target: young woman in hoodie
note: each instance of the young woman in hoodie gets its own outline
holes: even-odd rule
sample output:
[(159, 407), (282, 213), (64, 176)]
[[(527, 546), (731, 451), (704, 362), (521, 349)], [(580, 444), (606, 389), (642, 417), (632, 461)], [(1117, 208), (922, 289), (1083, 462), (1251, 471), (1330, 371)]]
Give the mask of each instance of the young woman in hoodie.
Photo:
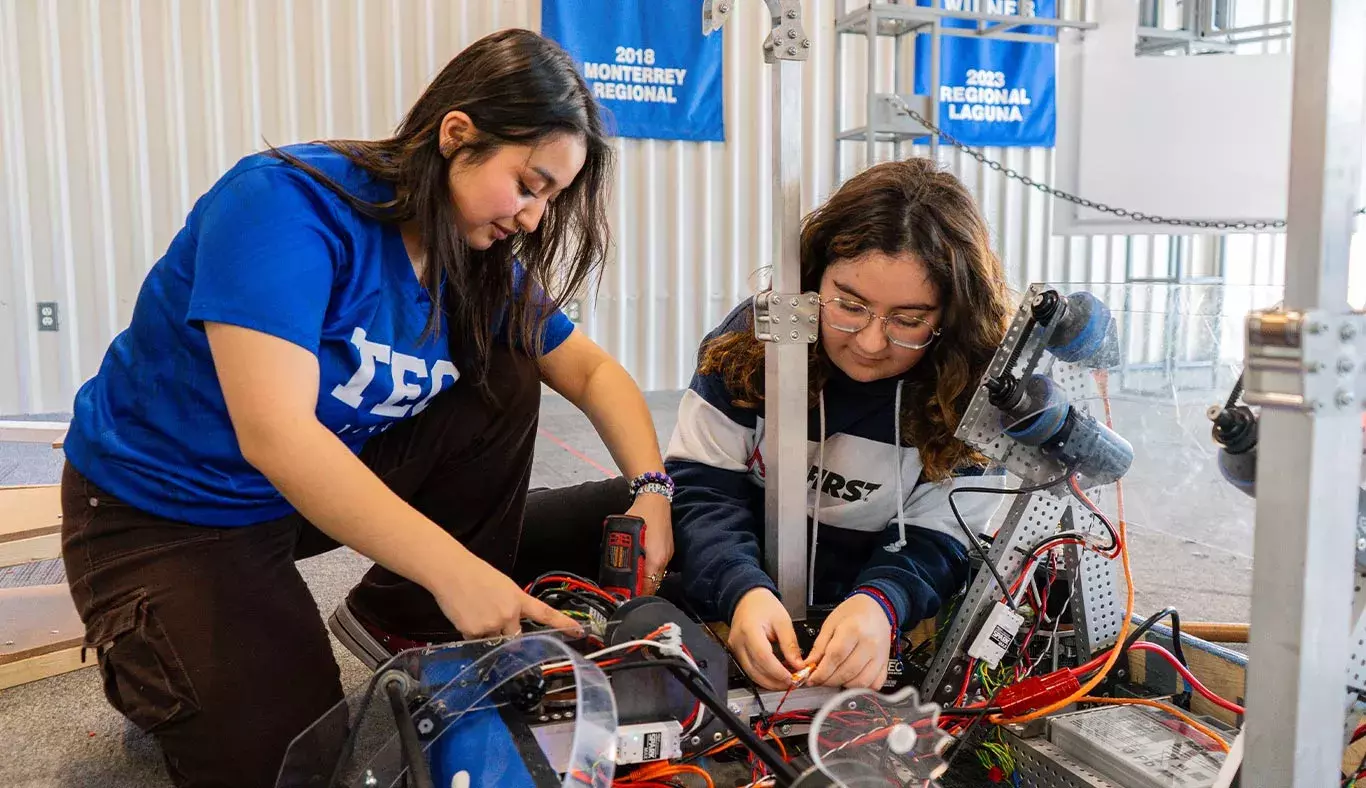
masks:
[[(849, 180), (802, 224), (801, 289), (821, 295), (819, 341), (811, 346), (808, 435), (810, 558), (808, 604), (830, 610), (808, 655), (800, 654), (794, 626), (761, 562), (764, 515), (764, 346), (753, 335), (752, 298), (741, 303), (702, 341), (696, 373), (682, 401), (665, 464), (673, 487), (674, 567), (683, 593), (705, 618), (729, 622), (729, 644), (747, 674), (766, 689), (786, 689), (794, 672), (811, 665), (809, 684), (881, 688), (896, 633), (930, 616), (966, 581), (969, 561), (965, 539), (948, 502), (954, 486), (981, 485), (987, 462), (953, 434), (1005, 331), (1010, 310), (1001, 264), (990, 249), (988, 230), (965, 186), (926, 158), (878, 164)], [(571, 518), (588, 526), (613, 510), (624, 511), (630, 500), (625, 482), (617, 480), (539, 495), (533, 491), (527, 517)], [(999, 504), (995, 496), (974, 495), (954, 499), (967, 527), (980, 533)], [(567, 536), (583, 529), (538, 527), (537, 533), (566, 535), (560, 544), (539, 543), (535, 550), (563, 564), (592, 546), (574, 547)]]

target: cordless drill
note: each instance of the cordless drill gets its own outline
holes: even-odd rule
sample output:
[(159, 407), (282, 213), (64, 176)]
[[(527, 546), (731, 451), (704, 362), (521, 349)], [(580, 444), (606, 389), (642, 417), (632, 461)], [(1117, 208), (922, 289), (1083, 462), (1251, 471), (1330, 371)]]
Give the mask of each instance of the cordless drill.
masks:
[(607, 592), (625, 599), (629, 599), (647, 594), (646, 586), (644, 541), (646, 526), (644, 519), (628, 515), (612, 515), (605, 519), (599, 575), (599, 585)]

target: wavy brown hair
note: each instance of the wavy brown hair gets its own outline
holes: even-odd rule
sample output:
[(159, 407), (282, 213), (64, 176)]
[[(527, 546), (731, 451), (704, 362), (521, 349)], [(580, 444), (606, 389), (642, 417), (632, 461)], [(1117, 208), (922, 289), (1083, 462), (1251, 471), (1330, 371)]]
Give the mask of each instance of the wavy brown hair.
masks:
[[(421, 278), (432, 303), (427, 330), (435, 333), (441, 309), (446, 312), (452, 357), (467, 361), (462, 371), (482, 385), (489, 369), (490, 350), (499, 327), (534, 356), (542, 353), (541, 328), (568, 293), (578, 292), (603, 266), (611, 240), (604, 204), (612, 170), (612, 152), (597, 104), (570, 56), (554, 42), (528, 30), (510, 29), (484, 36), (456, 55), (431, 82), (390, 137), (380, 140), (330, 140), (325, 143), (377, 179), (395, 186), (395, 200), (379, 203), (366, 202), (320, 171), (288, 153), (272, 147), (273, 154), (308, 173), (365, 216), (388, 224), (416, 220), (428, 261)], [(454, 158), (464, 167), (480, 164), (508, 144), (533, 146), (558, 133), (582, 138), (587, 156), (581, 172), (547, 207), (536, 230), (519, 233), (484, 250), (470, 249), (457, 232), (447, 173), (451, 164), (440, 148), (440, 126), (447, 113), (459, 110), (470, 116), (478, 134), (459, 148)], [(514, 289), (513, 259), (521, 262), (527, 274)]]
[[(926, 481), (944, 480), (958, 467), (984, 464), (986, 459), (953, 436), (961, 418), (1006, 329), (1011, 309), (1000, 262), (991, 249), (989, 232), (970, 194), (959, 180), (927, 158), (877, 164), (847, 181), (826, 203), (804, 219), (801, 232), (802, 291), (819, 291), (823, 274), (830, 265), (876, 251), (891, 255), (909, 253), (923, 263), (942, 303), (941, 334), (904, 382), (901, 441), (920, 450)], [(764, 398), (764, 345), (753, 336), (752, 329), (725, 333), (703, 346), (699, 368), (701, 374), (720, 373), (737, 406), (757, 408)], [(811, 405), (828, 379), (831, 363), (817, 342), (809, 355)]]

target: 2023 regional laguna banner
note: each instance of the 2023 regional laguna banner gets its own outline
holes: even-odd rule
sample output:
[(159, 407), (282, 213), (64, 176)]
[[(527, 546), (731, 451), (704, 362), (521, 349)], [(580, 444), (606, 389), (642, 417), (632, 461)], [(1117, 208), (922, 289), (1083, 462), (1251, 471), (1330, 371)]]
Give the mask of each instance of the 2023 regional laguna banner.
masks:
[[(941, 37), (940, 84), (937, 88), (940, 105), (940, 129), (971, 146), (1053, 147), (1056, 135), (1056, 72), (1055, 45), (946, 35)], [(917, 0), (920, 6), (940, 5), (949, 10), (1049, 18), (1056, 17), (1056, 0)], [(918, 35), (916, 45), (915, 91), (922, 96), (928, 94), (930, 71), (930, 43), (927, 35)], [(1053, 28), (1025, 25), (1009, 32), (1049, 35)], [(976, 21), (944, 18), (943, 27), (975, 28)]]

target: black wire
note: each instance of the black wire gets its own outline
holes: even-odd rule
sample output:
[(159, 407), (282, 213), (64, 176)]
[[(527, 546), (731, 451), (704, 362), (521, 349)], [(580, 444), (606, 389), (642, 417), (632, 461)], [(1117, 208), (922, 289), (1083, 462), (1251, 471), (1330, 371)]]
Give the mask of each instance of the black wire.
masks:
[(1074, 498), (1098, 518), (1106, 528), (1111, 539), (1111, 545), (1105, 549), (1109, 551), (1117, 549), (1119, 544), (1119, 538), (1116, 528), (1106, 515), (1093, 503), (1074, 490), (1070, 489), (1071, 485), (1069, 485), (1069, 490)]
[(390, 679), (385, 682), (385, 690), (397, 723), (399, 740), (403, 764), (406, 768), (414, 788), (434, 788), (432, 777), (424, 755), (413, 718), (408, 708), (401, 682)]
[(748, 675), (738, 661), (733, 651), (708, 622), (704, 621), (691, 604), (683, 595), (679, 595), (677, 600), (682, 610), (697, 623), (707, 629), (715, 642), (719, 643), (726, 653), (730, 661), (743, 679), (756, 702), (761, 718), (766, 718), (770, 715), (765, 707), (758, 686)]
[(985, 706), (983, 707), (945, 707), (941, 709), (941, 714), (949, 716), (986, 716), (1003, 713), (1002, 707)]
[(1121, 653), (1125, 653), (1148, 631), (1161, 619), (1168, 616), (1172, 617), (1172, 629), (1173, 654), (1181, 665), (1189, 667), (1184, 655), (1181, 642), (1180, 617), (1178, 611), (1173, 607), (1167, 607), (1150, 616), (1135, 629), (1130, 634), (1123, 645)]
[(958, 525), (979, 557), (989, 570), (1004, 594), (1011, 609), (1018, 610), (1018, 606), (1009, 592), (1008, 587), (996, 566), (990, 561), (985, 547), (964, 521), (953, 500), (955, 494), (968, 492), (1013, 495), (1042, 491), (1065, 481), (1064, 478), (1037, 484), (1008, 489), (979, 487), (956, 487), (950, 490), (948, 497), (949, 506)]
[(539, 592), (535, 597), (555, 607), (554, 599), (561, 598), (578, 602), (593, 609), (602, 614), (607, 618), (611, 618), (616, 613), (616, 608), (612, 606), (605, 600), (586, 593), (565, 588), (553, 588)]
[[(971, 721), (959, 738), (945, 765), (945, 773), (949, 770), (960, 754), (965, 749), (964, 745), (968, 742), (970, 736), (974, 730), (988, 715), (974, 715)], [(984, 708), (992, 708), (999, 693), (1008, 685), (1004, 684), (995, 690), (987, 700)]]
[(760, 759), (784, 786), (791, 785), (799, 776), (795, 769), (761, 739), (748, 725), (729, 709), (725, 701), (717, 698), (705, 675), (692, 664), (677, 658), (650, 658), (603, 667), (604, 672), (632, 669), (655, 668), (666, 668), (728, 729), (732, 731), (752, 753)]
[(368, 684), (366, 690), (357, 707), (355, 721), (350, 730), (327, 783), (328, 788), (337, 788), (340, 784), (343, 765), (351, 759), (360, 729), (366, 713), (373, 699), (378, 683), (377, 673)]
[(689, 663), (684, 660), (674, 657), (664, 657), (658, 658), (652, 657), (644, 659), (599, 666), (604, 673), (610, 673), (627, 670), (651, 668), (682, 668), (698, 676), (705, 685), (707, 689), (714, 692), (714, 688), (705, 675), (699, 672)]

